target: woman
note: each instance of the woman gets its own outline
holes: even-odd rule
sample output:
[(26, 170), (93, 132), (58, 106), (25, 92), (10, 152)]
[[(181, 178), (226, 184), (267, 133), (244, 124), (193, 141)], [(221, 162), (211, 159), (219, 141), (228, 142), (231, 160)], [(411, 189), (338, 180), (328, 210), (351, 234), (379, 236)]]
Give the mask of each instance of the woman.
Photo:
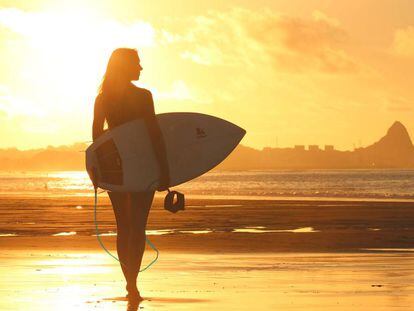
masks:
[[(135, 49), (119, 48), (114, 51), (110, 57), (102, 83), (95, 101), (93, 127), (93, 141), (104, 132), (104, 123), (106, 119), (108, 130), (132, 120), (142, 118), (146, 123), (161, 170), (160, 184), (157, 190), (162, 191), (166, 189), (169, 183), (169, 174), (163, 138), (155, 116), (154, 105), (151, 92), (145, 89), (137, 87), (130, 82), (139, 79), (142, 68), (138, 54)], [(145, 232), (147, 220), (154, 196), (154, 190), (145, 192), (108, 192), (115, 215), (117, 226), (117, 251), (120, 262), (124, 263), (121, 267), (126, 280), (127, 298), (135, 300), (142, 300), (136, 283), (145, 246)]]

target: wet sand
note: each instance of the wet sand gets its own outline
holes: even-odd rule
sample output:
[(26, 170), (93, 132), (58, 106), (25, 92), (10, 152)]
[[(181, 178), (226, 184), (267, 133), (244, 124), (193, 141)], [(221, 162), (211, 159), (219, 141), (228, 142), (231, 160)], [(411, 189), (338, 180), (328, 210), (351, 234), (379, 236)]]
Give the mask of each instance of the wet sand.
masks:
[[(414, 204), (409, 202), (388, 202), (233, 200), (188, 199), (186, 212), (171, 214), (161, 208), (161, 199), (157, 198), (151, 211), (148, 227), (149, 237), (161, 252), (158, 262), (139, 276), (140, 292), (146, 299), (138, 308), (146, 310), (412, 310), (414, 306), (414, 273), (413, 228)], [(124, 280), (118, 263), (101, 249), (94, 235), (92, 198), (2, 198), (0, 202), (0, 234), (17, 234), (17, 236), (0, 236), (0, 310), (126, 310)], [(100, 232), (107, 233), (115, 232), (113, 213), (106, 198), (101, 197), (99, 209)], [(115, 254), (115, 235), (102, 236), (106, 246)], [(156, 254), (147, 246), (143, 265), (151, 261)], [(73, 235), (52, 236), (64, 232), (73, 232)]]
[[(237, 200), (187, 199), (185, 211), (174, 214), (164, 211), (161, 198), (157, 196), (150, 213), (147, 229), (150, 238), (161, 250), (168, 251), (203, 252), (306, 252), (357, 251), (362, 248), (404, 248), (413, 247), (414, 235), (414, 202), (373, 202), (277, 200)], [(93, 198), (6, 198), (0, 199), (0, 250), (9, 248), (32, 249), (74, 249), (83, 250), (98, 249), (100, 245), (96, 242), (93, 210)], [(99, 229), (102, 234), (115, 234), (116, 230), (114, 214), (105, 195), (99, 199), (98, 215)], [(103, 241), (110, 247), (115, 247), (116, 236), (104, 236)], [(74, 234), (67, 236), (52, 236), (60, 234)], [(1, 236), (10, 234), (18, 236)]]
[[(414, 305), (414, 252), (322, 253), (264, 253), (200, 254), (163, 252), (158, 263), (149, 270), (141, 274), (139, 282), (141, 293), (146, 299), (138, 306), (130, 306), (129, 310), (213, 310), (377, 310), (411, 310)], [(0, 269), (1, 289), (0, 310), (127, 310), (127, 302), (124, 298), (123, 282), (119, 267), (112, 259), (101, 253), (90, 252), (22, 251), (0, 252)], [(144, 260), (150, 260), (147, 254)]]

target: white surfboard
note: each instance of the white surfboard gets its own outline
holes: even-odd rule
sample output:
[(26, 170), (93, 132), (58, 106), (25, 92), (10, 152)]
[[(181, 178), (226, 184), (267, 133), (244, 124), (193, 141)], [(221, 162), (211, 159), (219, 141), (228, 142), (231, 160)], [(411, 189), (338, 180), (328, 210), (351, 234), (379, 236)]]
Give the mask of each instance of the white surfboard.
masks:
[[(198, 113), (179, 112), (159, 114), (156, 116), (164, 138), (170, 173), (170, 188), (195, 178), (207, 172), (224, 160), (240, 142), (246, 131), (232, 123), (216, 117)], [(138, 119), (122, 125), (104, 133), (89, 146), (86, 151), (86, 168), (89, 174), (95, 167), (98, 179), (98, 186), (103, 189), (111, 191), (127, 192), (156, 190), (159, 184), (159, 167), (147, 129), (142, 119)]]

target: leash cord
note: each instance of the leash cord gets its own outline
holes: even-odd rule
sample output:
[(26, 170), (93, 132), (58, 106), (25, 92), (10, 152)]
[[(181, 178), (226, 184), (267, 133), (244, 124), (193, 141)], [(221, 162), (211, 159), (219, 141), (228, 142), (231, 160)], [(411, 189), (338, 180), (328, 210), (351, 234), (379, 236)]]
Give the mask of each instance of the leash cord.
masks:
[[(96, 234), (101, 247), (113, 258), (119, 262), (119, 263), (125, 267), (127, 267), (127, 265), (119, 260), (118, 258), (109, 252), (109, 251), (104, 245), (101, 239), (99, 231), (97, 217), (97, 213), (98, 197), (97, 188), (94, 188), (95, 195), (94, 212), (94, 218)], [(138, 271), (142, 272), (146, 270), (156, 262), (159, 256), (159, 252), (158, 250), (152, 242), (146, 237), (146, 241), (155, 252), (156, 250), (156, 257), (144, 268)]]

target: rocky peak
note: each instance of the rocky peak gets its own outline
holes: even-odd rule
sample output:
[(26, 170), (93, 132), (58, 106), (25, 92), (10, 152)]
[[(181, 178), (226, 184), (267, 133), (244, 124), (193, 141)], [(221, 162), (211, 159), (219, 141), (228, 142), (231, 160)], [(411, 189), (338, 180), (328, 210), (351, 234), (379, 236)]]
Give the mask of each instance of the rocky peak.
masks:
[(387, 144), (388, 145), (411, 148), (413, 147), (412, 142), (409, 135), (407, 130), (404, 125), (400, 122), (399, 121), (395, 121), (392, 126), (388, 129), (387, 134), (378, 142), (382, 142)]

